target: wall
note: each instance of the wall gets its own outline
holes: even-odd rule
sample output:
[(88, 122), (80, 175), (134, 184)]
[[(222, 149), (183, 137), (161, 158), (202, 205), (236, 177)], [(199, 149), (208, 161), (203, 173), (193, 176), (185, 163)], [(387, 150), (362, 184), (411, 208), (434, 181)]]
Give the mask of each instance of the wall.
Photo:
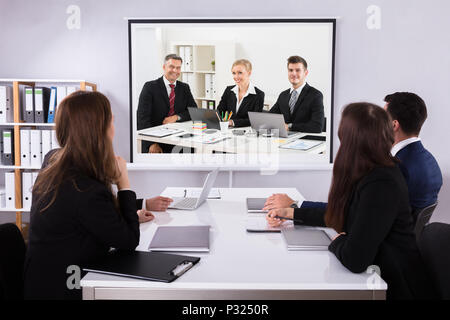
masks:
[[(115, 148), (117, 153), (129, 158), (129, 111), (127, 21), (123, 17), (284, 17), (288, 18), (317, 17), (339, 17), (337, 28), (335, 91), (335, 122), (339, 121), (341, 107), (350, 102), (364, 100), (380, 104), (385, 94), (400, 90), (416, 92), (427, 102), (429, 117), (424, 126), (421, 135), (424, 144), (437, 158), (444, 176), (444, 185), (439, 196), (439, 205), (432, 220), (450, 222), (450, 186), (450, 155), (446, 144), (450, 111), (447, 105), (450, 100), (450, 57), (450, 43), (446, 31), (450, 29), (449, 11), (450, 3), (445, 0), (437, 0), (430, 2), (415, 0), (374, 0), (370, 1), (358, 0), (281, 0), (268, 2), (232, 0), (224, 1), (191, 0), (155, 1), (59, 0), (18, 0), (12, 1), (0, 0), (0, 38), (2, 42), (0, 53), (0, 78), (84, 78), (99, 84), (98, 88), (110, 98), (116, 118), (116, 135)], [(273, 177), (239, 173), (234, 177), (235, 185), (255, 186), (266, 185), (294, 185), (307, 196), (325, 201), (331, 175), (321, 171), (303, 172), (285, 172)], [(132, 181), (137, 184), (139, 193), (152, 193), (162, 189), (164, 184), (193, 184), (199, 181), (194, 173), (149, 172), (145, 173), (132, 172)], [(66, 8), (73, 3), (81, 8), (81, 30), (68, 30), (66, 26)], [(369, 15), (365, 11), (372, 3), (381, 7), (381, 30), (370, 30), (365, 26)], [(339, 144), (335, 141), (335, 152)], [(144, 179), (137, 183), (137, 177)]]

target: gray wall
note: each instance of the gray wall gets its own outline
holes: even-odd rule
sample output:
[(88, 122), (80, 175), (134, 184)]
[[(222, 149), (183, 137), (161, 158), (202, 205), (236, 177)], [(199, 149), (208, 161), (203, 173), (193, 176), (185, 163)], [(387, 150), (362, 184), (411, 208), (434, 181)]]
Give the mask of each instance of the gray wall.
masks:
[[(2, 42), (0, 53), (0, 78), (45, 78), (68, 79), (81, 78), (97, 83), (99, 89), (110, 98), (116, 118), (116, 130), (115, 151), (129, 159), (129, 112), (127, 24), (123, 17), (288, 17), (294, 18), (309, 17), (340, 17), (337, 27), (335, 94), (335, 122), (339, 122), (341, 106), (354, 101), (368, 101), (381, 104), (385, 94), (400, 90), (416, 92), (427, 102), (429, 117), (424, 126), (421, 137), (426, 147), (434, 154), (440, 165), (444, 176), (444, 184), (439, 197), (440, 203), (432, 221), (450, 222), (450, 214), (447, 210), (450, 204), (450, 154), (447, 149), (450, 90), (450, 59), (449, 18), (450, 4), (447, 0), (423, 1), (399, 0), (395, 1), (329, 0), (313, 1), (287, 0), (267, 1), (262, 7), (259, 1), (230, 0), (226, 1), (183, 0), (161, 1), (126, 1), (88, 0), (70, 1), (42, 0), (38, 1), (14, 0), (0, 0), (0, 38)], [(308, 172), (282, 173), (272, 177), (264, 177), (254, 173), (236, 173), (234, 177), (235, 186), (296, 186), (306, 197), (325, 201), (330, 182), (330, 172)], [(140, 194), (160, 192), (166, 184), (198, 184), (198, 178), (193, 173), (148, 172), (142, 175), (132, 171), (131, 177)], [(81, 7), (81, 30), (68, 30), (66, 26), (66, 9), (71, 3)], [(373, 4), (381, 7), (381, 30), (367, 30), (366, 23), (368, 18), (367, 7)], [(339, 146), (335, 140), (334, 150)], [(159, 182), (164, 178), (164, 185)]]

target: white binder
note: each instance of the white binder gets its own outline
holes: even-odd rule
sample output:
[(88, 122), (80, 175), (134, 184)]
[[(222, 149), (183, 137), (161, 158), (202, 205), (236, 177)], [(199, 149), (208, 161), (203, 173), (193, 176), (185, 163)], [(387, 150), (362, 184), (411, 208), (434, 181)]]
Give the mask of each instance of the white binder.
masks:
[(15, 208), (15, 184), (14, 171), (10, 172), (5, 172), (5, 184), (6, 204), (6, 208)]
[(42, 136), (42, 161), (44, 160), (46, 155), (52, 148), (52, 144), (51, 131), (49, 130), (42, 130), (41, 134)]
[(22, 175), (22, 206), (27, 209), (31, 208), (32, 198), (32, 192), (33, 180), (32, 173), (30, 172), (23, 172)]
[(208, 100), (211, 96), (211, 74), (206, 73), (205, 76), (205, 96)]
[(66, 96), (67, 94), (67, 90), (65, 86), (58, 86), (56, 92), (57, 90), (57, 97), (56, 105), (57, 107)]
[(41, 167), (42, 163), (42, 158), (41, 137), (41, 130), (33, 129), (31, 130), (30, 130), (31, 158), (31, 166), (34, 167)]
[(191, 71), (193, 70), (192, 61), (192, 48), (190, 46), (186, 46), (185, 49), (185, 60), (186, 62), (185, 67), (185, 71)]
[(25, 166), (29, 167), (31, 165), (31, 161), (30, 159), (31, 155), (30, 150), (30, 129), (21, 129), (20, 132), (20, 138), (21, 166)]
[(34, 89), (35, 109), (34, 118), (35, 123), (43, 123), (44, 121), (44, 112), (43, 99), (44, 101), (43, 92), (43, 88), (37, 87)]
[(56, 135), (56, 130), (51, 130), (51, 149), (55, 149), (60, 148)]
[(40, 173), (37, 171), (33, 171), (32, 174), (32, 185), (33, 187), (35, 183), (38, 175)]
[(78, 90), (78, 88), (73, 86), (67, 86), (66, 89), (66, 96), (67, 96), (74, 92)]
[(11, 129), (7, 129), (2, 131), (3, 148), (2, 157), (2, 164), (5, 165), (13, 165), (13, 146), (12, 131)]
[(179, 49), (179, 55), (182, 59), (181, 71), (186, 71), (186, 65), (185, 52), (185, 48), (184, 46), (180, 46)]
[(215, 74), (211, 74), (211, 83), (210, 87), (211, 93), (211, 97), (209, 98), (214, 99), (216, 95), (216, 78)]
[(24, 101), (25, 103), (24, 110), (23, 119), (25, 122), (34, 123), (34, 88), (32, 87), (25, 87), (24, 92), (25, 97)]
[(8, 86), (0, 86), (0, 123), (9, 123), (14, 122), (13, 101), (12, 87)]
[(47, 123), (54, 123), (54, 119), (56, 107), (57, 99), (57, 88), (55, 87), (51, 87), (51, 90), (49, 103), (48, 108)]

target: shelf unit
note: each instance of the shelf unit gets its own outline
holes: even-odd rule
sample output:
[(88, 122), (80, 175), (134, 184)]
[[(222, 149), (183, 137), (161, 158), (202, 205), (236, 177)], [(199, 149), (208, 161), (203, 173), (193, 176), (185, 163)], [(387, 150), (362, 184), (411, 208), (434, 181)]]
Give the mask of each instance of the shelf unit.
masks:
[(14, 166), (8, 166), (0, 165), (0, 171), (2, 175), (5, 170), (14, 170), (15, 186), (15, 208), (0, 208), (0, 212), (16, 212), (16, 224), (21, 231), (22, 229), (22, 212), (30, 212), (30, 208), (23, 208), (22, 203), (22, 179), (21, 175), (23, 170), (39, 170), (41, 167), (25, 167), (21, 166), (20, 146), (20, 126), (35, 127), (53, 127), (54, 123), (29, 123), (23, 122), (20, 118), (20, 109), (21, 105), (20, 86), (29, 86), (33, 87), (38, 86), (44, 86), (49, 87), (53, 85), (74, 85), (79, 86), (80, 90), (85, 91), (89, 89), (93, 91), (97, 91), (97, 85), (85, 80), (38, 79), (0, 79), (0, 85), (12, 85), (13, 95), (14, 123), (0, 123), (0, 127), (13, 127), (14, 135)]
[[(182, 70), (179, 80), (188, 83), (198, 107), (202, 109), (202, 103), (213, 101), (216, 107), (226, 86), (233, 84), (233, 80), (231, 74), (231, 67), (235, 59), (235, 43), (230, 41), (207, 42), (203, 41), (171, 41), (168, 52), (175, 52), (183, 57), (183, 55), (180, 51), (180, 47), (189, 47), (192, 55), (190, 70)], [(206, 75), (214, 75), (215, 79), (215, 91), (210, 97), (206, 95), (205, 82)], [(214, 66), (210, 63), (214, 61)]]

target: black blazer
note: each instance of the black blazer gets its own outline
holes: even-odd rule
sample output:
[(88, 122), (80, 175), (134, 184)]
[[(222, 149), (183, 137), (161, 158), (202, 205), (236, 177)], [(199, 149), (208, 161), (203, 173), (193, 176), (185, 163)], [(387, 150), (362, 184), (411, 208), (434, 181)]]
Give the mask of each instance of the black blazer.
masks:
[(230, 114), (231, 110), (233, 113), (231, 119), (234, 123), (234, 127), (241, 127), (250, 126), (250, 123), (248, 113), (250, 111), (256, 112), (260, 112), (263, 110), (264, 102), (264, 92), (259, 89), (255, 87), (256, 94), (250, 94), (245, 97), (242, 102), (237, 113), (236, 112), (236, 106), (237, 98), (235, 93), (231, 89), (235, 86), (233, 85), (227, 87), (224, 92), (222, 96), (219, 104), (217, 108), (220, 116), (223, 111), (224, 114), (227, 110)]
[(279, 96), (276, 102), (270, 110), (271, 113), (276, 113), (283, 114), (286, 123), (288, 124), (292, 123), (291, 131), (318, 133), (322, 132), (324, 121), (324, 115), (323, 96), (321, 92), (313, 87), (310, 86), (306, 83), (298, 98), (292, 115), (291, 115), (289, 106), (290, 94), (290, 89), (283, 91)]
[[(160, 78), (145, 83), (140, 94), (137, 112), (137, 129), (139, 130), (151, 127), (162, 125), (163, 120), (167, 117), (170, 109), (169, 98), (162, 76)], [(175, 88), (175, 102), (174, 107), (176, 115), (181, 116), (179, 122), (191, 120), (187, 107), (198, 107), (194, 100), (188, 84), (178, 81), (177, 80)], [(148, 148), (151, 144), (151, 142), (144, 141), (142, 145), (143, 150), (148, 150)]]
[[(351, 271), (357, 273), (365, 272), (370, 265), (378, 265), (381, 270), (381, 277), (388, 283), (387, 299), (435, 298), (435, 292), (417, 247), (415, 236), (413, 230), (413, 221), (410, 209), (407, 185), (399, 168), (395, 166), (376, 168), (362, 178), (353, 191), (347, 204), (346, 215), (344, 226), (345, 235), (341, 235), (329, 245), (329, 250), (334, 253), (341, 263)], [(299, 208), (294, 210), (294, 218), (303, 220), (304, 224), (318, 226), (325, 226), (324, 218), (325, 208)]]
[(81, 299), (81, 290), (68, 290), (66, 283), (71, 274), (65, 273), (70, 265), (75, 265), (81, 268), (87, 263), (108, 252), (110, 247), (128, 250), (134, 250), (139, 242), (140, 234), (136, 203), (136, 194), (132, 191), (118, 191), (119, 213), (114, 204), (112, 195), (103, 184), (73, 170), (74, 181), (65, 181), (58, 191), (55, 202), (43, 213), (39, 210), (48, 204), (51, 195), (39, 202), (34, 192), (32, 205), (28, 248), (26, 255), (24, 271), (24, 293), (26, 299)]

